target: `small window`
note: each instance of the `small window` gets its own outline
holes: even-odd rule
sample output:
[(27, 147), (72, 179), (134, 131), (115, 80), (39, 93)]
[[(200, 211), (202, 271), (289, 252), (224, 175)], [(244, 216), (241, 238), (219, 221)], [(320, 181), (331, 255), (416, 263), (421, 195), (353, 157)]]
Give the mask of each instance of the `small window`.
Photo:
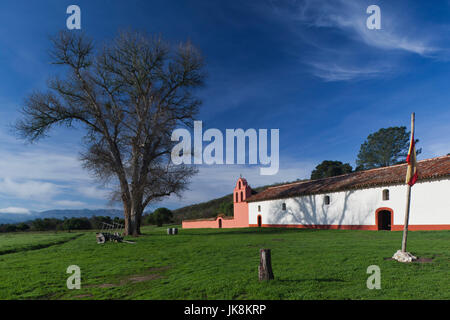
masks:
[(261, 212), (261, 207), (262, 206), (258, 205), (258, 212)]
[(242, 191), (241, 194), (241, 201), (244, 201), (244, 196)]
[(330, 203), (330, 196), (326, 195), (325, 197), (324, 195), (324, 203), (325, 205), (329, 205)]
[(285, 211), (286, 209), (286, 205), (284, 202), (282, 205), (282, 210)]
[(384, 189), (382, 193), (382, 197), (383, 201), (389, 200), (389, 191), (388, 189)]
[(234, 201), (239, 202), (238, 194), (237, 192), (235, 198), (237, 199)]
[(241, 181), (239, 181), (239, 189), (241, 189)]

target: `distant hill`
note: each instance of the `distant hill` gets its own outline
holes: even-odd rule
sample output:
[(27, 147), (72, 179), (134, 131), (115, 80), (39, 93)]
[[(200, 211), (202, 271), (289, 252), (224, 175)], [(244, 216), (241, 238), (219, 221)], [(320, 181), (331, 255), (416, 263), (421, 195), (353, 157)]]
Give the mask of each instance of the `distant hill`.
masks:
[[(204, 202), (196, 204), (173, 210), (174, 215), (174, 219), (176, 223), (181, 223), (182, 220), (191, 219), (196, 219), (216, 217), (220, 212), (220, 208), (223, 203), (233, 203), (233, 194), (231, 193), (222, 197), (214, 199)], [(270, 185), (263, 186), (251, 189), (257, 193), (269, 187), (271, 187), (291, 183), (293, 182), (283, 182)], [(296, 180), (295, 183), (302, 180)]]
[(30, 214), (10, 213), (7, 214), (5, 213), (0, 214), (0, 224), (6, 224), (22, 222), (28, 221), (36, 219), (52, 218), (56, 218), (60, 219), (78, 217), (86, 217), (88, 218), (94, 216), (109, 216), (112, 218), (116, 217), (123, 218), (123, 211), (115, 209), (97, 209), (93, 210), (87, 209), (72, 210), (66, 209), (68, 210), (51, 210), (40, 212), (31, 212)]
[(233, 203), (232, 193), (228, 195), (205, 202), (200, 203), (173, 210), (173, 217), (176, 223), (181, 223), (182, 220), (190, 219), (194, 219), (214, 217), (219, 213), (219, 209), (222, 203)]
[(52, 210), (41, 212), (40, 215), (44, 218), (61, 218), (68, 217), (66, 218), (79, 217), (105, 216), (109, 216), (112, 218), (116, 217), (123, 218), (124, 214), (122, 210), (112, 209), (97, 209), (93, 210), (85, 209), (81, 209), (79, 210)]

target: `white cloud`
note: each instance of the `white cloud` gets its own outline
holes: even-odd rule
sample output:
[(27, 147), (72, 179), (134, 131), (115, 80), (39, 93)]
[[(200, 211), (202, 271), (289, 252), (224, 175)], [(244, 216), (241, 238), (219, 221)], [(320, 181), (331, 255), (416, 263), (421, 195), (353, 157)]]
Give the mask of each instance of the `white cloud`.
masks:
[[(68, 207), (77, 207), (84, 206), (83, 198), (97, 199), (107, 203), (107, 192), (99, 187), (94, 187), (95, 182), (87, 170), (83, 169), (77, 153), (78, 149), (71, 145), (61, 145), (44, 141), (37, 144), (25, 144), (0, 129), (0, 139), (2, 143), (0, 147), (0, 206), (8, 206), (11, 199), (21, 200), (19, 206), (29, 207), (33, 210), (51, 209), (57, 206), (61, 208)], [(86, 207), (92, 207), (92, 204), (86, 204)], [(68, 200), (58, 200), (62, 198)]]
[(0, 180), (0, 194), (16, 197), (16, 198), (30, 200), (28, 199), (39, 200), (48, 200), (52, 198), (61, 192), (61, 187), (55, 184), (48, 182), (35, 181), (31, 180), (19, 182), (8, 177)]
[(0, 213), (15, 214), (31, 214), (31, 213), (28, 209), (24, 208), (16, 207), (8, 207), (6, 208), (0, 209)]
[(108, 199), (109, 197), (109, 191), (107, 190), (101, 189), (95, 186), (89, 185), (84, 185), (84, 184), (75, 188), (76, 192), (88, 198), (95, 199)]
[(19, 179), (47, 180), (60, 181), (90, 180), (87, 172), (83, 170), (79, 161), (76, 156), (61, 154), (43, 149), (39, 150), (25, 151), (14, 152), (6, 150), (2, 152), (2, 156), (0, 159), (0, 177), (10, 176)]

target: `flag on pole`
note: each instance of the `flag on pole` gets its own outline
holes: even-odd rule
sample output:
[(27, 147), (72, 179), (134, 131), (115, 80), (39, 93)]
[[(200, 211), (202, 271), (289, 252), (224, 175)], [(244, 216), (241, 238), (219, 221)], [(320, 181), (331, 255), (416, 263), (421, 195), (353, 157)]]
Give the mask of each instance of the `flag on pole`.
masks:
[(412, 132), (411, 137), (410, 145), (408, 153), (406, 160), (408, 164), (406, 178), (406, 183), (412, 186), (416, 183), (418, 177), (417, 168), (416, 154), (414, 136), (414, 132)]

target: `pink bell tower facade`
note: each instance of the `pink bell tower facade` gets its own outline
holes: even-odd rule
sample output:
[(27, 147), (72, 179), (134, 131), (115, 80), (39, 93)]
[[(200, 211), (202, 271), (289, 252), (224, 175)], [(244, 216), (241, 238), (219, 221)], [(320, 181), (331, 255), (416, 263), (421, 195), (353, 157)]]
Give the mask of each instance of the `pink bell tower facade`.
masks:
[(234, 210), (234, 219), (235, 227), (249, 227), (249, 217), (248, 204), (245, 200), (250, 197), (252, 192), (250, 187), (245, 179), (241, 177), (238, 180), (235, 186), (233, 194)]
[(252, 191), (246, 180), (241, 177), (238, 180), (233, 191), (233, 203), (234, 217), (230, 217), (220, 214), (216, 218), (189, 220), (182, 220), (182, 228), (236, 228), (249, 227), (249, 218), (247, 198), (251, 196)]

